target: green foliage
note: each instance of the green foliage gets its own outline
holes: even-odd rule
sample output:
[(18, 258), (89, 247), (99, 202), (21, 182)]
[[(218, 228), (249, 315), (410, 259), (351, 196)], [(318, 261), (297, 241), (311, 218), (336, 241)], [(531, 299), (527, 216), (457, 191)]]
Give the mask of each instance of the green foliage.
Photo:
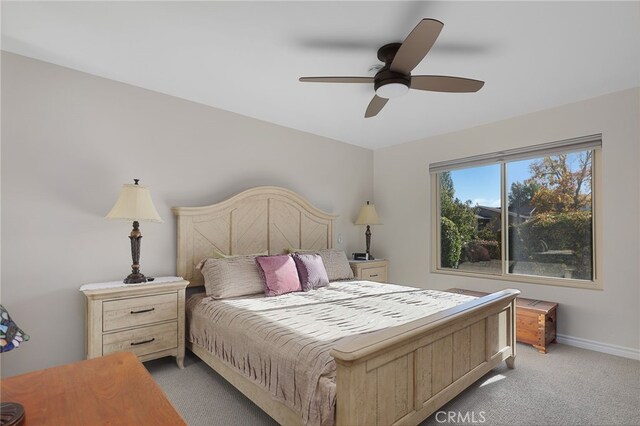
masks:
[(462, 238), (455, 223), (446, 217), (441, 217), (441, 266), (445, 268), (457, 268), (458, 266), (462, 249)]
[(499, 241), (499, 231), (493, 231), (490, 227), (486, 227), (477, 231), (477, 237), (479, 240), (490, 241)]
[(550, 250), (557, 251), (562, 249), (573, 252), (566, 256), (558, 255), (555, 259), (559, 259), (569, 267), (575, 268), (573, 278), (586, 279), (592, 279), (592, 215), (590, 211), (571, 211), (560, 213), (543, 213), (535, 215), (529, 221), (510, 227), (510, 245), (512, 259), (519, 260), (540, 261), (540, 254)]
[(451, 174), (448, 170), (439, 174), (440, 191), (441, 195), (441, 199), (448, 199), (453, 200), (455, 193), (453, 182), (451, 176)]
[(475, 214), (475, 210), (471, 206), (471, 201), (463, 202), (455, 197), (455, 191), (451, 177), (450, 172), (444, 172), (439, 175), (440, 189), (440, 210), (441, 216), (449, 219), (456, 225), (462, 239), (463, 243), (467, 243), (476, 237), (477, 229), (477, 220)]
[[(519, 224), (520, 236), (523, 240), (531, 242), (545, 241), (549, 248), (557, 250), (574, 250), (586, 244), (591, 245), (592, 228), (591, 224), (592, 216), (590, 211), (574, 211), (576, 212), (556, 213), (544, 213), (536, 215), (530, 220), (520, 225)], [(527, 244), (533, 249), (537, 251), (536, 244)]]
[(529, 181), (524, 183), (520, 182), (512, 182), (508, 197), (509, 209), (514, 211), (519, 214), (523, 213), (521, 209), (531, 207), (531, 202), (537, 191), (541, 188), (540, 184), (532, 181)]

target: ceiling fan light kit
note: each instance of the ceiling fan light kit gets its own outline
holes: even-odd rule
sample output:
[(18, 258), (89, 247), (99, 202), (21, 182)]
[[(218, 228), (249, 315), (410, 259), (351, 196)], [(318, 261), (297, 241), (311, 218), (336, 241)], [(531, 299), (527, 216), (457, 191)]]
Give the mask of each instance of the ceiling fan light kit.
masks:
[(457, 77), (430, 75), (412, 76), (411, 72), (422, 60), (431, 49), (442, 29), (444, 24), (438, 20), (425, 18), (421, 20), (408, 36), (403, 43), (390, 43), (383, 46), (377, 52), (378, 59), (384, 63), (374, 77), (300, 77), (300, 82), (343, 83), (373, 83), (375, 94), (368, 106), (365, 113), (365, 118), (376, 116), (382, 109), (389, 99), (401, 96), (411, 89), (427, 91), (458, 93), (464, 93), (477, 92), (484, 85), (483, 81)]
[(377, 96), (389, 99), (393, 98), (398, 97), (407, 93), (409, 89), (409, 84), (402, 82), (386, 82), (375, 88), (375, 92)]

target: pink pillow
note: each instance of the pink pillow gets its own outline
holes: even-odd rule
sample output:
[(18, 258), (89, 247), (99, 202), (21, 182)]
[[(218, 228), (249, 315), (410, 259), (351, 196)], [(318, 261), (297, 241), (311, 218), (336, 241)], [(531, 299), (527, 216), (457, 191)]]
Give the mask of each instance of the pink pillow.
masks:
[(260, 256), (256, 257), (256, 261), (264, 278), (265, 292), (265, 296), (274, 296), (302, 290), (295, 263), (292, 257), (288, 255), (276, 255), (274, 256)]

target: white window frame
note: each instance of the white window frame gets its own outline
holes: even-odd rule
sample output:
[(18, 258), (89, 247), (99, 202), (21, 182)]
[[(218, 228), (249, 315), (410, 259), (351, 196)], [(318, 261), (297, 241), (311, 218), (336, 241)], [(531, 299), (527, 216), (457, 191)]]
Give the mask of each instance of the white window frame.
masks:
[[(602, 134), (588, 136), (482, 155), (455, 160), (429, 164), (431, 180), (431, 235), (436, 237), (431, 240), (431, 272), (440, 274), (546, 285), (603, 290), (602, 275), (601, 224), (601, 158)], [(501, 204), (503, 212), (507, 205), (506, 164), (514, 161), (587, 150), (593, 150), (591, 187), (592, 207), (592, 280), (583, 280), (507, 273), (508, 236), (507, 227), (508, 215), (501, 214), (501, 267), (500, 274), (470, 272), (441, 267), (441, 229), (439, 172), (497, 164), (501, 166)]]

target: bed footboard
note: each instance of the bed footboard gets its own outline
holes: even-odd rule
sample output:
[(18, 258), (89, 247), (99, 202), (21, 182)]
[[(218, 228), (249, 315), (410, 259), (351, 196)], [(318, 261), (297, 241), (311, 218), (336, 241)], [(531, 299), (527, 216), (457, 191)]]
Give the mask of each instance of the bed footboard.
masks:
[(515, 341), (515, 298), (521, 292), (509, 289), (488, 295), (473, 301), (403, 325), (360, 336), (355, 339), (337, 345), (331, 352), (337, 363), (336, 390), (336, 425), (372, 425), (417, 424), (429, 416), (497, 365), (503, 360), (513, 369), (516, 354)]

